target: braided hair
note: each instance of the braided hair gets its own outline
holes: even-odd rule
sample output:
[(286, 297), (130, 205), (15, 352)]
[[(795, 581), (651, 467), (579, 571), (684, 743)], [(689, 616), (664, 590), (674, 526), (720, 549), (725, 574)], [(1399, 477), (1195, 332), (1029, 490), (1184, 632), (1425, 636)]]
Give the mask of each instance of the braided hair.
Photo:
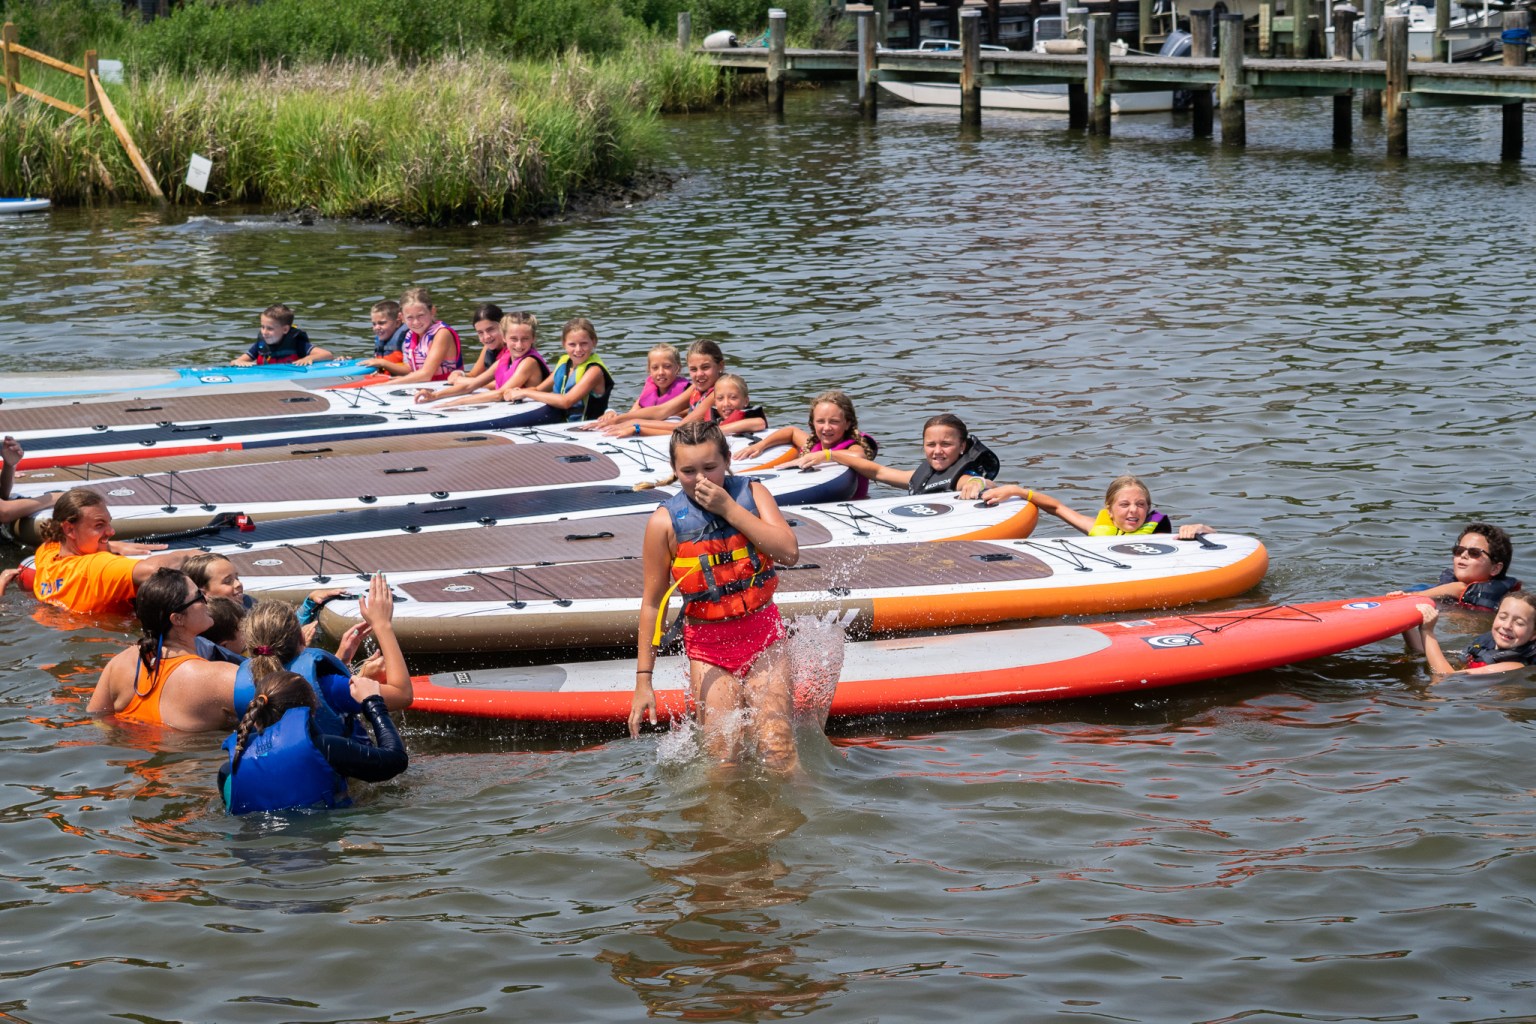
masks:
[(302, 676), (290, 671), (281, 670), (256, 677), (256, 694), (236, 728), (236, 745), (232, 755), (231, 771), (237, 770), (244, 750), (255, 735), (278, 721), (286, 711), (296, 708), (313, 708), (315, 703), (314, 689)]

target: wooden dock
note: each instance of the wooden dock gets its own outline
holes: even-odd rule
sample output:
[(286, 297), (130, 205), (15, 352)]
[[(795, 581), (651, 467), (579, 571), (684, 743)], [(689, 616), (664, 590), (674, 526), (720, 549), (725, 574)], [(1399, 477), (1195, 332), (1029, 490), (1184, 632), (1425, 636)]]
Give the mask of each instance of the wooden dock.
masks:
[[(784, 84), (798, 80), (856, 80), (859, 86), (861, 112), (868, 118), (876, 117), (878, 81), (959, 81), (962, 123), (980, 123), (980, 88), (1024, 84), (1066, 84), (1070, 101), (1069, 126), (1108, 135), (1111, 128), (1110, 97), (1117, 92), (1191, 90), (1195, 135), (1212, 135), (1213, 110), (1219, 105), (1223, 145), (1245, 146), (1247, 99), (1335, 96), (1334, 144), (1343, 148), (1351, 145), (1351, 102), (1360, 93), (1365, 115), (1386, 118), (1388, 155), (1408, 155), (1408, 110), (1429, 107), (1491, 105), (1504, 106), (1503, 158), (1519, 160), (1523, 146), (1523, 105), (1536, 99), (1536, 66), (1525, 66), (1527, 16), (1524, 11), (1505, 14), (1505, 64), (1409, 63), (1406, 17), (1385, 18), (1383, 60), (1250, 59), (1242, 51), (1243, 21), (1240, 15), (1213, 16), (1209, 10), (1190, 13), (1195, 57), (1109, 56), (1111, 29), (1108, 14), (1086, 17), (1087, 53), (1073, 54), (980, 51), (978, 11), (962, 14), (961, 51), (916, 53), (876, 50), (870, 14), (858, 14), (859, 48), (856, 52), (785, 48), (783, 12), (771, 11), (768, 47), (700, 51), (719, 66), (768, 76), (768, 103), (781, 112)], [(1335, 25), (1335, 38), (1347, 43), (1352, 37), (1352, 19)], [(1222, 58), (1208, 57), (1219, 32)]]

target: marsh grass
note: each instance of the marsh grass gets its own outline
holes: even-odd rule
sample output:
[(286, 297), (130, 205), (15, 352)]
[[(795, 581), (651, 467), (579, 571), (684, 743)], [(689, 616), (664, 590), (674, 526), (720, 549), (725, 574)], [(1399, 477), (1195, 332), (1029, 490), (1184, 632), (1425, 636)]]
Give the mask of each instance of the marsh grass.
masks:
[[(407, 67), (343, 61), (245, 73), (207, 72), (185, 75), (161, 71), (108, 90), (167, 197), (178, 203), (254, 202), (289, 209), (310, 208), (325, 216), (378, 218), (415, 223), (516, 219), (562, 208), (576, 197), (629, 180), (653, 160), (660, 142), (658, 112), (699, 110), (736, 94), (733, 79), (670, 46), (648, 42), (602, 61), (574, 54), (555, 60), (509, 63), (478, 54)], [(46, 194), (61, 204), (144, 198), (143, 186), (109, 129), (30, 102), (0, 108), (0, 194)], [(187, 190), (182, 179), (194, 151), (214, 160), (207, 195)], [(68, 99), (80, 83), (63, 75), (28, 83)]]

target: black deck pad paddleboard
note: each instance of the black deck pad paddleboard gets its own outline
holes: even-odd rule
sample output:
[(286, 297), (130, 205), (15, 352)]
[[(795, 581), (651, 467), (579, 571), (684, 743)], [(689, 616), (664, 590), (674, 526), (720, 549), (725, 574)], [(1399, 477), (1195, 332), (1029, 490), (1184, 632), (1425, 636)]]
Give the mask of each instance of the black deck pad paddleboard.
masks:
[[(161, 445), (195, 444), (201, 441), (231, 440), (253, 435), (293, 434), (388, 424), (386, 416), (350, 414), (323, 414), (302, 416), (278, 416), (248, 420), (232, 420), (213, 423), (174, 423), (164, 426), (129, 428), (97, 433), (88, 429), (75, 434), (25, 438), (24, 443), (28, 455), (51, 451), (110, 445), (119, 450), (136, 444), (148, 450)], [(290, 436), (274, 443), (283, 444), (294, 443)]]
[(173, 548), (193, 548), (275, 541), (316, 541), (322, 538), (334, 539), (379, 531), (399, 531), (402, 535), (452, 523), (482, 523), (490, 526), (502, 520), (608, 510), (653, 508), (667, 495), (656, 491), (641, 491), (610, 485), (555, 487), (546, 490), (358, 510), (255, 523), (250, 531), (231, 526), (184, 531), (145, 541), (162, 540)]

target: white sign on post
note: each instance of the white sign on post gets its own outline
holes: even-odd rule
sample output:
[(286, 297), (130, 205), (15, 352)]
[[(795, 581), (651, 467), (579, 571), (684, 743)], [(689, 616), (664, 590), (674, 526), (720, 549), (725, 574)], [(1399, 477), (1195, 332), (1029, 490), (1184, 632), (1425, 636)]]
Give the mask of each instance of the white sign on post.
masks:
[(212, 163), (210, 159), (194, 153), (191, 157), (186, 179), (187, 186), (200, 192), (206, 192), (208, 182), (212, 167)]

